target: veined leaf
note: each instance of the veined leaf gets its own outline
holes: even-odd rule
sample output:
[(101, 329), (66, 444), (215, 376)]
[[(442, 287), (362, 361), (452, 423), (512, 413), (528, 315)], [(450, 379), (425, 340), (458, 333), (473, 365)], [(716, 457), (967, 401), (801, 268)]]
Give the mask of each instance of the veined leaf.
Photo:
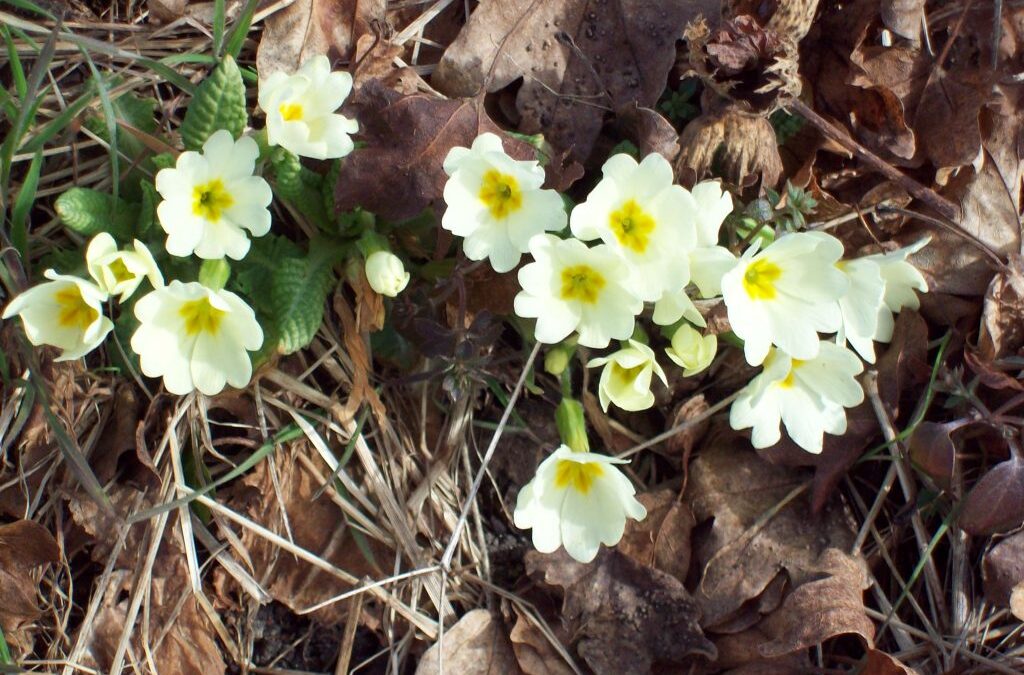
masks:
[(181, 134), (186, 150), (199, 150), (208, 138), (215, 132), (221, 129), (226, 129), (236, 138), (240, 137), (247, 123), (247, 116), (245, 98), (245, 89), (241, 74), (235, 60), (228, 55), (221, 63), (199, 86), (188, 108), (181, 126)]
[(75, 187), (63, 193), (55, 202), (56, 211), (68, 228), (85, 236), (90, 237), (100, 232), (107, 232), (123, 243), (129, 238), (139, 214), (139, 207), (94, 189)]
[(313, 241), (310, 247), (310, 255), (305, 258), (288, 258), (279, 262), (274, 271), (271, 287), (270, 304), (279, 337), (278, 350), (285, 354), (290, 354), (306, 346), (311, 342), (322, 322), (325, 300), (334, 283), (333, 267), (342, 257), (342, 248), (325, 241)]

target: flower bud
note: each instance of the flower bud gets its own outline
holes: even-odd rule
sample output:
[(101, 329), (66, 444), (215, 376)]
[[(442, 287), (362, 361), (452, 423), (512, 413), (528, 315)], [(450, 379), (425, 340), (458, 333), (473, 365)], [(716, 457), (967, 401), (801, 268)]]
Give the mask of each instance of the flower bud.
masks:
[(396, 297), (408, 284), (410, 277), (401, 260), (389, 251), (380, 250), (373, 253), (367, 257), (365, 267), (366, 275), (370, 285), (377, 293), (390, 297)]
[(702, 336), (699, 332), (689, 325), (684, 323), (674, 333), (671, 342), (671, 346), (666, 350), (666, 354), (671, 360), (684, 369), (684, 376), (692, 376), (706, 369), (712, 362), (717, 352), (717, 337), (713, 335)]

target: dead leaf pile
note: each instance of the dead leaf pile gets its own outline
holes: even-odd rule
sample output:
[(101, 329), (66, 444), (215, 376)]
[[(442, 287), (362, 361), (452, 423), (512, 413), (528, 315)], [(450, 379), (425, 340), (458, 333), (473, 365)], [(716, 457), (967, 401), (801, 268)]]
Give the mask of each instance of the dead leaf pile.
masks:
[(27, 649), (31, 644), (30, 633), (23, 627), (41, 614), (37, 599), (39, 584), (35, 571), (40, 567), (58, 562), (60, 552), (56, 541), (49, 531), (37, 523), (27, 520), (20, 520), (0, 527), (0, 627), (7, 642), (17, 653)]

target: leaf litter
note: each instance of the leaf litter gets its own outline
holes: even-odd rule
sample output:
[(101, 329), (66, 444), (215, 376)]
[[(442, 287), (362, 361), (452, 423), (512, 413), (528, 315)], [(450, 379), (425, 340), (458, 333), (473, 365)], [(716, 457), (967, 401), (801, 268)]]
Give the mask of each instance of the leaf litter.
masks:
[[(338, 290), (310, 347), (266, 363), (261, 378), (241, 400), (176, 403), (107, 372), (42, 359), (40, 370), (55, 414), (105, 486), (110, 511), (90, 499), (60, 455), (60, 436), (20, 378), (27, 368), (6, 326), (0, 481), (0, 630), (14, 660), (30, 670), (49, 658), (117, 672), (214, 673), (282, 667), (313, 670), (309, 632), (338, 636), (314, 668), (390, 672), (533, 673), (1018, 672), (1024, 662), (1019, 626), (1024, 617), (1024, 500), (1020, 443), (1024, 341), (1020, 261), (1024, 142), (1020, 113), (1023, 11), (1012, 3), (952, 3), (888, 0), (879, 3), (582, 1), (481, 3), (300, 0), (261, 7), (239, 59), (262, 74), (293, 70), (310, 54), (324, 54), (353, 71), (360, 143), (329, 187), (339, 214), (359, 207), (407, 227), (437, 285), (419, 302), (396, 300), (407, 334), (384, 323), (384, 305), (359, 277)], [(556, 437), (549, 416), (559, 385), (538, 372), (505, 451), (476, 504), (444, 587), (436, 570), (478, 462), (477, 445), (516, 378), (520, 345), (503, 337), (463, 339), (479, 315), (508, 313), (507, 282), (477, 270), (444, 267), (445, 242), (414, 219), (442, 207), (443, 156), (483, 131), (505, 130), (505, 150), (525, 160), (541, 146), (549, 184), (572, 194), (620, 142), (669, 158), (683, 182), (708, 175), (725, 177), (746, 205), (763, 199), (772, 218), (786, 206), (769, 195), (789, 179), (817, 195), (809, 226), (834, 231), (852, 252), (933, 238), (913, 259), (930, 283), (920, 311), (900, 314), (895, 338), (873, 367), (879, 394), (851, 413), (847, 435), (830, 438), (818, 457), (782, 444), (756, 453), (705, 411), (740, 387), (749, 373), (727, 359), (694, 386), (674, 384), (650, 415), (595, 415), (595, 437), (616, 452), (700, 417), (632, 467), (649, 515), (590, 565), (535, 553), (509, 522), (511, 506), (543, 443)], [(76, 10), (75, 35), (121, 40), (160, 55), (209, 54), (218, 12), (166, 1), (150, 5), (150, 21), (132, 4)], [(70, 135), (52, 142), (34, 236), (59, 241), (48, 199), (69, 185), (108, 182), (107, 156)], [(116, 86), (157, 99), (156, 120), (168, 126), (186, 104), (131, 61)], [(696, 82), (693, 117), (671, 115), (658, 101), (685, 81)], [(29, 39), (53, 28), (7, 12), (29, 32), (12, 35), (8, 52), (35, 59)], [(86, 91), (81, 54), (63, 50), (65, 97)], [(415, 346), (443, 333), (452, 345), (403, 371)], [(304, 629), (273, 645), (260, 622), (289, 627), (305, 616)], [(800, 100), (842, 133), (839, 142), (819, 120), (794, 114)], [(40, 99), (53, 118), (66, 102), (51, 92)], [(186, 59), (174, 62), (187, 79), (202, 72)], [(226, 3), (229, 29), (241, 16), (238, 3)], [(942, 199), (955, 206), (956, 218), (930, 207)]]

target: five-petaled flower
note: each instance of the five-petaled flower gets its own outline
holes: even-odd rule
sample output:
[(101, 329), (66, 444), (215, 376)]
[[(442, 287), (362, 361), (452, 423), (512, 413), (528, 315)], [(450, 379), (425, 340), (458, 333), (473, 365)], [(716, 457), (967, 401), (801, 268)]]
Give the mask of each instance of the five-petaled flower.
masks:
[(540, 464), (533, 479), (520, 489), (514, 514), (515, 526), (521, 529), (532, 529), (532, 537), (535, 548), (542, 553), (551, 553), (563, 545), (568, 555), (581, 562), (590, 562), (597, 554), (601, 544), (613, 546), (622, 538), (627, 518), (642, 520), (646, 515), (646, 509), (635, 497), (635, 488), (615, 465), (627, 462), (605, 455), (572, 451), (568, 446), (563, 445)]
[(139, 240), (134, 240), (132, 249), (119, 250), (113, 237), (107, 233), (99, 233), (91, 240), (86, 251), (86, 263), (89, 273), (104, 292), (112, 296), (120, 294), (118, 301), (123, 302), (133, 294), (145, 279), (149, 280), (153, 288), (161, 287), (165, 283), (155, 260), (147, 247)]
[(569, 336), (574, 330), (579, 332), (579, 345), (604, 349), (612, 339), (624, 340), (632, 334), (636, 316), (642, 309), (643, 302), (628, 290), (628, 271), (624, 262), (608, 246), (600, 245), (590, 248), (576, 239), (562, 240), (550, 234), (539, 234), (530, 241), (530, 249), (535, 261), (519, 269), (518, 278), (523, 290), (515, 296), (514, 307), (517, 315), (537, 319), (535, 337), (541, 343), (557, 343)]
[(441, 226), (464, 239), (463, 245), (466, 256), (472, 260), (488, 259), (496, 272), (507, 272), (518, 265), (522, 254), (529, 250), (529, 242), (534, 235), (563, 228), (567, 220), (561, 197), (555, 190), (542, 189), (545, 173), (536, 160), (524, 161), (515, 160), (505, 153), (501, 139), (493, 133), (484, 133), (476, 138), (471, 148), (455, 147), (450, 150), (442, 165), (449, 178), (444, 188), (444, 198), (447, 205)]
[(142, 372), (150, 377), (162, 377), (168, 392), (181, 395), (196, 389), (207, 395), (217, 394), (228, 384), (234, 387), (243, 387), (248, 384), (253, 369), (248, 352), (259, 349), (263, 341), (263, 333), (252, 309), (234, 293), (224, 290), (213, 290), (195, 282), (173, 281), (166, 286), (151, 292), (139, 300), (135, 307), (135, 315), (141, 324), (131, 338), (131, 347), (139, 355)]
[(752, 366), (762, 364), (772, 344), (798, 359), (808, 360), (817, 356), (819, 341), (818, 332), (830, 333), (838, 330), (841, 324), (841, 314), (837, 300), (845, 294), (849, 285), (847, 278), (835, 265), (842, 255), (844, 246), (834, 237), (812, 233), (795, 233), (780, 238), (760, 252), (748, 251), (722, 279), (721, 285), (730, 323), (735, 334), (744, 340), (744, 349), (747, 360)]
[(296, 155), (322, 160), (344, 157), (352, 152), (354, 144), (350, 137), (359, 130), (357, 121), (336, 113), (351, 91), (353, 82), (352, 76), (344, 71), (331, 71), (329, 59), (324, 55), (317, 55), (304, 62), (296, 73), (289, 75), (278, 70), (259, 83), (258, 103), (267, 115), (267, 140), (272, 145), (279, 145)]
[(33, 345), (50, 345), (63, 350), (56, 361), (66, 361), (80, 358), (97, 347), (113, 327), (112, 321), (103, 315), (102, 304), (108, 297), (107, 293), (91, 282), (72, 276), (58, 274), (49, 268), (43, 275), (51, 281), (42, 283), (20, 294), (9, 303), (2, 315), (5, 320), (17, 314), (22, 320), (26, 335)]
[(627, 261), (630, 268), (629, 284), (632, 292), (645, 301), (657, 301), (667, 293), (677, 294), (690, 282), (688, 254), (696, 245), (696, 203), (692, 195), (679, 185), (675, 185), (671, 165), (660, 154), (652, 153), (638, 163), (628, 154), (615, 154), (602, 167), (603, 178), (588, 195), (586, 200), (575, 207), (570, 216), (571, 230), (577, 238), (587, 241), (599, 238)]
[(780, 422), (785, 425), (787, 433), (800, 447), (814, 454), (821, 453), (824, 433), (845, 434), (847, 423), (845, 409), (862, 403), (864, 396), (863, 389), (855, 378), (863, 369), (863, 364), (852, 352), (831, 342), (822, 342), (816, 356), (806, 361), (793, 358), (780, 350), (772, 349), (764, 362), (764, 370), (742, 390), (730, 409), (730, 425), (737, 430), (752, 428), (752, 443), (755, 448), (769, 447), (780, 440)]
[(251, 137), (243, 137), (235, 141), (227, 130), (219, 130), (210, 136), (200, 153), (189, 151), (179, 155), (175, 167), (158, 171), (155, 180), (156, 188), (163, 198), (157, 209), (160, 225), (167, 234), (166, 249), (172, 255), (184, 257), (193, 253), (203, 259), (231, 258), (239, 261), (247, 254), (250, 244), (246, 229), (254, 236), (262, 236), (270, 230), (271, 215), (267, 207), (272, 199), (271, 188), (263, 178), (253, 174), (259, 148)]
[(607, 411), (610, 403), (628, 411), (640, 411), (650, 408), (654, 403), (655, 397), (651, 389), (652, 376), (656, 374), (663, 383), (667, 385), (665, 373), (657, 362), (654, 351), (646, 344), (630, 339), (627, 346), (605, 357), (593, 359), (587, 363), (587, 367), (603, 367), (598, 387), (599, 399), (603, 410)]

